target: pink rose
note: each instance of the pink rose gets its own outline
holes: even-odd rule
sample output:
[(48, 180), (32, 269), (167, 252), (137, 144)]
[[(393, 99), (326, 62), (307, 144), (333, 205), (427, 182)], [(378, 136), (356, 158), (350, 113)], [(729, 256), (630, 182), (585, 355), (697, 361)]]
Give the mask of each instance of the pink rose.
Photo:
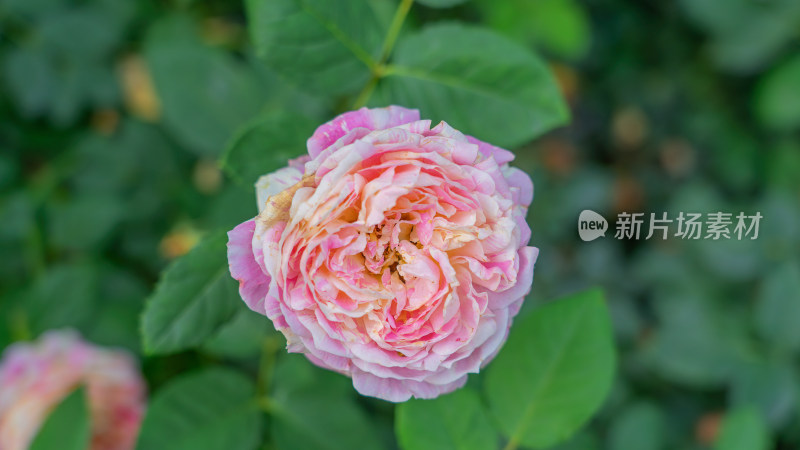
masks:
[(73, 332), (58, 331), (45, 334), (38, 343), (18, 343), (7, 348), (0, 363), (0, 450), (26, 450), (49, 414), (68, 394), (81, 385), (86, 386), (91, 419), (91, 450), (129, 450), (134, 448), (143, 415), (145, 396), (145, 386), (134, 361), (127, 353), (101, 349), (83, 341)]
[(432, 128), (430, 120), (419, 120), (419, 111), (392, 106), (348, 112), (319, 127), (307, 143), (309, 155), (290, 161), (289, 166), (262, 177), (256, 184), (259, 215), (229, 231), (228, 255), (231, 274), (240, 284), (240, 294), (251, 309), (266, 315), (285, 336), (289, 352), (303, 352), (314, 364), (351, 376), (355, 388), (362, 394), (400, 403), (412, 397), (431, 398), (455, 390), (497, 354), (531, 284), (538, 249), (527, 246), (531, 232), (524, 219), (533, 195), (533, 183), (525, 173), (508, 165), (513, 158), (512, 153), (463, 134), (442, 122)]

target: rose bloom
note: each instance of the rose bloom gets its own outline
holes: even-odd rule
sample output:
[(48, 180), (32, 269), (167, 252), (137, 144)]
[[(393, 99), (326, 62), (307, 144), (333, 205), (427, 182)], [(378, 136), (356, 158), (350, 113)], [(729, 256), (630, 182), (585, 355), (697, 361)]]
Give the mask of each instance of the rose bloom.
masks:
[(256, 184), (259, 215), (229, 231), (228, 255), (231, 274), (240, 284), (240, 294), (251, 309), (267, 316), (286, 337), (289, 352), (303, 352), (314, 364), (351, 376), (359, 393), (399, 403), (413, 397), (432, 398), (464, 386), (468, 373), (476, 373), (501, 349), (511, 324), (531, 286), (537, 249), (527, 245), (531, 232), (524, 219), (533, 195), (532, 181), (524, 172), (509, 166), (513, 153), (465, 135), (442, 122), (431, 129), (431, 120), (419, 120), (419, 111), (392, 106), (348, 112), (319, 127), (307, 142), (308, 155), (289, 162), (289, 166), (262, 177)]
[(7, 348), (0, 363), (0, 450), (26, 450), (52, 410), (74, 390), (80, 386), (86, 386), (91, 425), (91, 450), (127, 450), (134, 449), (143, 415), (145, 398), (145, 385), (133, 360), (126, 352), (101, 349), (83, 341), (74, 332), (58, 331), (46, 333), (37, 343), (17, 343)]

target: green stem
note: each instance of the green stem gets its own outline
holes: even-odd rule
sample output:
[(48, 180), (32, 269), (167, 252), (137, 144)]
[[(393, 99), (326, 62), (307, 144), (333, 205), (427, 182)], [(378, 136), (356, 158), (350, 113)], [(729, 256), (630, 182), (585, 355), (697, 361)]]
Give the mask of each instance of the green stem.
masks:
[(28, 186), (31, 193), (31, 201), (34, 212), (34, 222), (26, 237), (26, 255), (28, 268), (33, 276), (41, 276), (45, 271), (47, 263), (47, 252), (45, 246), (45, 234), (40, 222), (36, 218), (36, 212), (40, 210), (72, 173), (73, 164), (68, 153), (62, 153), (36, 172), (29, 181)]
[(403, 24), (413, 3), (413, 0), (402, 0), (396, 11), (384, 41), (382, 48), (381, 56), (378, 64), (381, 65), (387, 61), (393, 49)]
[(34, 223), (27, 237), (27, 241), (28, 245), (26, 250), (26, 254), (28, 262), (28, 267), (31, 274), (35, 277), (42, 276), (46, 269), (46, 251), (43, 242), (43, 234), (40, 226), (34, 218)]
[(271, 398), (267, 396), (264, 396), (257, 399), (257, 403), (259, 408), (266, 413), (269, 414), (273, 413), (274, 411), (273, 403)]
[(381, 76), (374, 73), (373, 75), (359, 94), (353, 104), (352, 109), (358, 109), (366, 105), (367, 102), (371, 96)]
[(259, 366), (257, 384), (257, 395), (260, 405), (264, 402), (268, 402), (269, 389), (274, 368), (274, 364), (279, 344), (276, 336), (271, 336), (264, 339), (262, 346), (261, 356)]
[(32, 339), (32, 335), (29, 324), (28, 316), (22, 307), (18, 307), (9, 314), (9, 329), (12, 341), (26, 341)]
[(506, 445), (503, 449), (504, 450), (516, 450), (519, 444), (516, 438), (512, 438)]
[(377, 63), (371, 67), (372, 75), (367, 83), (356, 98), (351, 109), (357, 109), (365, 106), (373, 92), (379, 80), (386, 75), (386, 64), (396, 43), (403, 25), (412, 5), (414, 0), (402, 0), (395, 13), (386, 36), (383, 43), (380, 58)]

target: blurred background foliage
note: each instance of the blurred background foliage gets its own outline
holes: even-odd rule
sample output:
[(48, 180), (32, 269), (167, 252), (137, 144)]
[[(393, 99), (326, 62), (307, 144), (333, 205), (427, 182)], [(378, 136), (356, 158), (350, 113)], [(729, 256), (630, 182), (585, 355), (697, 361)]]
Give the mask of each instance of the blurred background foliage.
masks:
[[(540, 252), (533, 290), (525, 308), (593, 284), (605, 287), (619, 351), (619, 377), (600, 415), (558, 450), (611, 450), (800, 448), (800, 324), (800, 3), (795, 0), (684, 0), (677, 2), (614, 0), (474, 0), (470, 2), (427, 0), (412, 8), (406, 28), (453, 20), (485, 25), (545, 56), (571, 108), (572, 124), (518, 147), (526, 136), (498, 136), (516, 151), (516, 164), (532, 175), (538, 192), (529, 216)], [(275, 164), (300, 152), (262, 130), (263, 116), (304, 133), (350, 106), (346, 99), (368, 81), (368, 76), (337, 81), (338, 98), (318, 95), (332, 80), (315, 73), (277, 74), (257, 57), (247, 31), (244, 7), (240, 1), (0, 0), (0, 255), (0, 347), (69, 325), (99, 344), (125, 347), (140, 355), (139, 315), (162, 270), (211, 231), (229, 228), (256, 213), (251, 174), (223, 173), (217, 164), (226, 147), (248, 141), (273, 143)], [(300, 356), (280, 357), (271, 380), (278, 413), (263, 429), (241, 416), (240, 448), (252, 447), (253, 432), (269, 435), (279, 448), (306, 448), (293, 437), (321, 431), (303, 429), (304, 419), (320, 412), (324, 401), (340, 405), (322, 435), (355, 448), (395, 446), (391, 405), (353, 396), (350, 386), (334, 376), (323, 393), (310, 396), (308, 388), (333, 375), (312, 369)], [(593, 209), (612, 219), (620, 212), (762, 212), (760, 237), (753, 241), (616, 240), (610, 237), (583, 244), (574, 230), (581, 209)], [(197, 350), (142, 358), (152, 392), (181, 372), (223, 361), (253, 373), (283, 345), (265, 321), (240, 304)], [(215, 382), (225, 394), (207, 401), (237, 411), (250, 395), (233, 374), (210, 368), (185, 382), (191, 386)], [(168, 416), (184, 393), (164, 393), (152, 406), (151, 414)], [(374, 8), (374, 23), (364, 25), (365, 40), (372, 25), (389, 23), (394, 8)], [(400, 47), (397, 56), (410, 64), (426, 64), (425, 58)], [(378, 88), (369, 103), (379, 102), (396, 85)], [(434, 118), (451, 120), (448, 104), (439, 104)], [(370, 436), (353, 435), (354, 425), (366, 425)], [(277, 111), (306, 119), (269, 115)], [(198, 396), (212, 395), (195, 386)]]

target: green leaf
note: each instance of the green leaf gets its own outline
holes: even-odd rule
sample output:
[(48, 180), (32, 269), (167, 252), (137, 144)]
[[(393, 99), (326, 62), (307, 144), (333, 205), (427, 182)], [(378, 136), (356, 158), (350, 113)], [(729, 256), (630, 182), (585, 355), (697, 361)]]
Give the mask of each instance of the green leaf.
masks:
[(233, 317), (239, 301), (237, 283), (229, 276), (226, 252), (227, 237), (224, 232), (218, 232), (209, 236), (190, 252), (173, 262), (162, 275), (155, 291), (148, 300), (142, 319), (142, 333), (145, 352), (151, 354), (162, 354), (175, 352), (201, 344), (221, 326)]
[(89, 448), (91, 435), (89, 409), (87, 403), (87, 394), (85, 389), (80, 387), (67, 396), (50, 414), (38, 432), (31, 445), (29, 450), (84, 450)]
[(246, 0), (246, 6), (250, 35), (259, 56), (275, 71), (312, 92), (324, 94), (338, 94), (354, 92), (366, 83), (370, 74), (370, 68), (376, 64), (384, 36), (385, 22), (382, 1), (374, 0), (345, 0), (334, 2), (327, 0)]
[(29, 191), (25, 191), (19, 190), (5, 193), (0, 200), (0, 221), (3, 225), (0, 229), (0, 242), (19, 242), (23, 241), (30, 230), (35, 228), (35, 210), (33, 196)]
[(616, 358), (613, 344), (609, 314), (601, 291), (594, 288), (542, 306), (513, 325), (507, 344), (489, 368), (485, 386), (490, 408), (502, 431), (511, 441), (528, 447), (543, 448), (554, 445), (568, 438), (585, 423), (601, 405), (610, 389), (614, 375)]
[(404, 450), (479, 450), (495, 448), (498, 442), (497, 432), (493, 428), (476, 393), (467, 387), (433, 400), (411, 400), (398, 405), (395, 414), (397, 439)]
[(800, 91), (796, 88), (800, 82), (800, 57), (795, 57), (776, 67), (761, 79), (754, 98), (754, 106), (759, 119), (765, 125), (773, 130), (786, 131), (797, 130), (800, 126)]
[(628, 407), (617, 416), (612, 425), (609, 434), (609, 450), (626, 450), (630, 449), (643, 450), (659, 450), (665, 448), (665, 440), (666, 434), (664, 414), (657, 406), (648, 402), (639, 402)]
[(340, 375), (315, 367), (300, 355), (283, 355), (275, 369), (272, 394), (269, 410), (272, 417), (271, 430), (276, 448), (283, 450), (300, 450), (381, 449), (385, 448), (375, 433), (375, 429), (366, 412), (360, 408), (353, 398), (354, 392), (350, 380)]
[(83, 264), (68, 265), (62, 264), (51, 268), (40, 278), (36, 281), (28, 292), (24, 303), (31, 331), (35, 336), (49, 329), (65, 327), (72, 327), (81, 329), (88, 324), (96, 310), (95, 304), (97, 300), (97, 272), (94, 266)]
[(10, 98), (16, 102), (16, 106), (25, 117), (30, 119), (42, 115), (47, 112), (55, 95), (59, 82), (57, 74), (52, 62), (44, 52), (31, 48), (21, 46), (19, 47), (12, 47), (4, 57), (2, 69)]
[[(769, 220), (762, 220), (762, 226), (758, 238), (764, 250), (768, 252), (769, 258), (775, 261), (784, 261), (796, 259), (798, 255), (798, 248), (800, 248), (800, 205), (797, 201), (796, 194), (778, 189), (765, 190), (762, 198), (757, 201), (753, 210), (760, 211), (765, 218), (769, 217)], [(795, 177), (795, 181), (800, 181), (800, 178)]]
[(417, 3), (433, 8), (447, 8), (455, 6), (466, 2), (468, 0), (416, 0)]
[[(175, 179), (180, 177), (177, 173), (174, 146), (170, 145), (162, 131), (151, 125), (128, 119), (122, 121), (113, 136), (104, 136), (96, 134), (88, 134), (78, 141), (74, 154), (74, 160), (70, 173), (70, 185), (74, 187), (79, 195), (113, 194), (117, 198), (131, 196), (131, 191), (145, 190), (150, 197), (169, 190), (177, 184)], [(125, 203), (126, 208), (130, 210), (130, 205)], [(140, 214), (139, 209), (134, 210)]]
[(790, 0), (781, 0), (764, 3), (755, 2), (748, 0), (681, 0), (681, 5), (691, 19), (710, 33), (711, 39), (710, 51), (712, 58), (717, 65), (728, 71), (743, 73), (751, 72), (760, 69), (772, 60), (794, 39), (797, 21), (800, 17), (800, 4)]
[(40, 34), (45, 43), (56, 54), (80, 61), (87, 61), (98, 60), (110, 55), (119, 43), (125, 30), (124, 18), (117, 17), (93, 5), (69, 9), (46, 17), (38, 24)]
[(579, 431), (566, 441), (561, 443), (554, 447), (549, 448), (548, 450), (599, 450), (601, 447), (598, 439), (595, 435), (591, 434), (587, 431)]
[(103, 243), (109, 236), (114, 228), (123, 218), (127, 208), (119, 198), (103, 192), (99, 192), (73, 197), (70, 201), (60, 202), (54, 202), (48, 209), (48, 232), (53, 245), (59, 249), (76, 250), (89, 250)]
[(11, 14), (17, 14), (23, 16), (39, 16), (51, 14), (54, 9), (58, 9), (63, 5), (63, 0), (4, 0), (2, 3), (4, 8)]
[(508, 34), (515, 39), (529, 42), (554, 55), (566, 59), (575, 60), (584, 56), (589, 48), (591, 37), (590, 21), (587, 13), (579, 2), (572, 0), (513, 0), (501, 2), (483, 0), (478, 3), (485, 15), (489, 26), (501, 33)]
[(136, 353), (141, 353), (141, 340), (139, 332), (139, 319), (145, 299), (151, 290), (150, 285), (135, 275), (133, 271), (126, 270), (109, 265), (103, 267), (98, 276), (99, 280), (98, 295), (103, 301), (96, 304), (92, 321), (82, 331), (87, 340), (102, 346), (124, 347)]
[(306, 141), (311, 135), (315, 128), (315, 123), (308, 118), (295, 114), (282, 112), (259, 118), (242, 128), (228, 145), (222, 158), (221, 163), (224, 169), (233, 177), (251, 186), (257, 181), (260, 176), (287, 166), (288, 159), (297, 157), (306, 153)]
[(242, 301), (234, 318), (228, 323), (222, 326), (217, 333), (207, 340), (203, 345), (203, 349), (213, 354), (245, 359), (257, 357), (262, 349), (263, 340), (269, 335), (278, 335), (268, 318), (249, 309)]
[[(256, 213), (254, 193), (254, 184), (232, 183), (228, 183), (224, 188), (211, 198), (209, 202), (206, 204), (204, 213), (198, 222), (204, 229), (226, 229), (230, 230), (242, 222), (244, 218), (251, 217)], [(232, 175), (234, 179), (238, 179), (237, 177)]]
[[(74, 189), (74, 196), (103, 199), (111, 197), (117, 201), (113, 211), (121, 207), (125, 214), (123, 224), (143, 232), (143, 224), (148, 230), (159, 228), (159, 224), (168, 220), (168, 209), (174, 197), (183, 195), (188, 176), (179, 172), (176, 155), (179, 151), (167, 138), (163, 132), (154, 126), (131, 120), (121, 122), (114, 135), (110, 137), (89, 135), (80, 140), (76, 148), (74, 162), (71, 167), (69, 183)], [(122, 239), (129, 238), (129, 233), (120, 233)], [(102, 217), (111, 215), (107, 213), (96, 213)], [(64, 230), (64, 239), (71, 233)], [(155, 234), (164, 233), (160, 228)], [(113, 243), (119, 243), (119, 239), (113, 239)], [(79, 225), (73, 222), (73, 228)], [(82, 231), (77, 236), (88, 232)]]
[(772, 448), (771, 441), (768, 431), (762, 418), (755, 409), (751, 408), (743, 407), (728, 413), (723, 420), (720, 433), (714, 445), (714, 450), (767, 450)]
[[(8, 92), (23, 115), (28, 119), (46, 117), (55, 125), (61, 127), (73, 124), (87, 107), (115, 107), (119, 96), (110, 58), (119, 45), (134, 9), (128, 1), (104, 1), (100, 2), (87, 2), (67, 8), (63, 5), (44, 10), (21, 8), (23, 13), (38, 16), (20, 21), (21, 32), (32, 37), (17, 45), (3, 62), (3, 75), (10, 88)], [(19, 8), (12, 3), (4, 6), (11, 10)]]
[(260, 424), (254, 385), (251, 380), (235, 371), (221, 368), (212, 368), (181, 376), (159, 390), (151, 400), (143, 425), (137, 448), (139, 450), (162, 449), (166, 447), (177, 450), (244, 450), (253, 449), (258, 445)]
[(307, 117), (316, 118), (318, 125), (324, 119), (329, 118), (330, 112), (341, 106), (341, 99), (317, 96), (307, 90), (305, 86), (296, 84), (293, 80), (287, 79), (271, 68), (255, 54), (255, 50), (251, 49), (246, 55), (247, 59), (253, 67), (259, 78), (260, 83), (270, 87), (270, 96), (262, 111), (267, 112), (282, 111), (299, 114)]
[(258, 112), (266, 98), (266, 94), (259, 84), (253, 69), (220, 50), (207, 47), (189, 38), (159, 32), (163, 27), (156, 30), (147, 38), (144, 53), (160, 101), (165, 126), (183, 145), (200, 155), (214, 157), (219, 155), (233, 132)]
[(751, 406), (757, 409), (768, 424), (774, 429), (779, 429), (787, 424), (792, 418), (797, 406), (798, 394), (796, 371), (789, 362), (765, 362), (741, 367), (734, 374), (729, 393), (729, 404), (735, 407)]
[(710, 52), (713, 60), (720, 68), (731, 73), (748, 74), (760, 71), (768, 67), (769, 63), (774, 60), (794, 37), (798, 15), (798, 11), (795, 7), (795, 11), (779, 11), (768, 14), (754, 13), (743, 22), (743, 28), (716, 38), (710, 45)]
[(775, 348), (792, 352), (800, 351), (800, 329), (797, 325), (797, 319), (800, 315), (800, 264), (796, 261), (788, 261), (766, 276), (761, 287), (756, 306), (755, 317), (758, 333)]
[(670, 380), (691, 386), (720, 387), (729, 380), (730, 375), (754, 354), (748, 337), (744, 312), (729, 304), (723, 306), (709, 295), (704, 295), (696, 289), (679, 288), (671, 292), (662, 288), (662, 294), (654, 298), (655, 310), (660, 326), (647, 344), (645, 358), (652, 366), (653, 372)]
[(795, 192), (800, 191), (800, 179), (796, 175), (800, 170), (800, 141), (789, 140), (780, 143), (767, 155), (766, 172), (766, 181), (770, 186), (784, 189), (788, 192)]
[(436, 24), (406, 38), (399, 43), (393, 63), (386, 70), (386, 76), (378, 85), (372, 104), (395, 104), (418, 107), (425, 119), (443, 120), (463, 132), (499, 146), (516, 147), (568, 121), (568, 111), (555, 80), (544, 62), (527, 49), (486, 29), (455, 24)]
[(8, 147), (4, 147), (0, 155), (0, 190), (4, 190), (10, 187), (16, 183), (19, 175), (20, 175), (20, 163), (17, 159), (17, 155), (10, 151)]
[(715, 34), (720, 34), (733, 29), (739, 26), (743, 17), (752, 12), (749, 8), (749, 0), (680, 0), (679, 2), (684, 12), (691, 20), (707, 30)]

